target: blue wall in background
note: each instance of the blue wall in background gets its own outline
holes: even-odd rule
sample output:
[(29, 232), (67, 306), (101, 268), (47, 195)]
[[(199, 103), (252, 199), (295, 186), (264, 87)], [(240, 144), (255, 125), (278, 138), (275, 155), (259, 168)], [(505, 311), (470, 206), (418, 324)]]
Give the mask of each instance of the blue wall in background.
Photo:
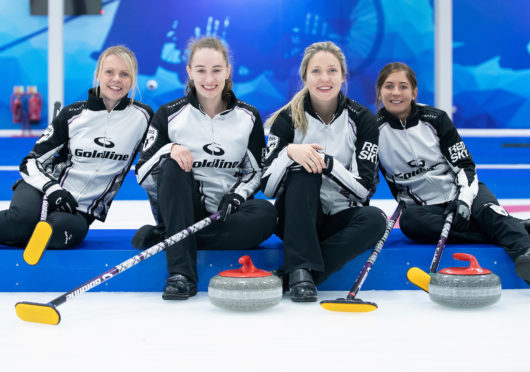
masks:
[[(375, 110), (374, 85), (377, 74), (384, 64), (393, 61), (405, 61), (416, 71), (419, 82), (419, 101), (433, 105), (433, 63), (434, 37), (432, 0), (252, 0), (188, 1), (184, 9), (181, 2), (166, 0), (104, 1), (104, 14), (96, 16), (65, 17), (64, 28), (65, 72), (65, 103), (86, 99), (86, 92), (92, 83), (95, 62), (101, 50), (110, 45), (124, 43), (136, 52), (140, 67), (139, 86), (142, 100), (156, 110), (158, 106), (182, 95), (185, 82), (186, 45), (191, 36), (216, 35), (224, 39), (232, 48), (234, 89), (239, 97), (256, 106), (264, 117), (285, 103), (299, 87), (300, 82), (297, 73), (304, 47), (315, 41), (331, 40), (338, 44), (346, 54), (349, 67), (348, 95)], [(457, 126), (469, 128), (527, 128), (530, 109), (527, 86), (530, 80), (529, 27), (523, 17), (530, 13), (530, 2), (525, 0), (495, 1), (454, 0), (454, 84), (455, 122)], [(46, 102), (47, 84), (47, 17), (29, 15), (29, 1), (0, 1), (0, 68), (4, 75), (0, 87), (0, 130), (17, 128), (10, 118), (9, 99), (14, 85), (37, 85)], [(158, 82), (157, 90), (148, 90), (145, 83), (152, 79)], [(45, 118), (39, 128), (45, 128)]]

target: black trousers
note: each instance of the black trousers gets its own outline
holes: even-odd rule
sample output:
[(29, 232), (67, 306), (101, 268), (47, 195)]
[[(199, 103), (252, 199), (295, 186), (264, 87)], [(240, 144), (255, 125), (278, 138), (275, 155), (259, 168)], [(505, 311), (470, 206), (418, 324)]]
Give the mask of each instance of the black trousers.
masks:
[[(214, 250), (241, 250), (253, 248), (271, 236), (275, 229), (277, 221), (277, 212), (273, 205), (268, 201), (260, 199), (251, 199), (244, 202), (236, 212), (228, 216), (225, 222), (218, 221), (189, 237), (171, 246), (166, 249), (167, 267), (170, 275), (183, 274), (197, 283), (198, 279), (196, 266), (197, 254), (197, 249)], [(192, 173), (183, 171), (174, 160), (169, 159), (164, 162), (158, 181), (158, 201), (159, 215), (166, 229), (166, 237), (173, 235), (209, 215), (201, 202)]]
[[(447, 242), (452, 243), (473, 243), (496, 244), (503, 247), (513, 260), (530, 248), (530, 236), (518, 219), (506, 213), (490, 190), (483, 184), (479, 182), (479, 191), (471, 207), (471, 217), (469, 230), (462, 232), (451, 230)], [(444, 211), (447, 205), (414, 206), (409, 206), (402, 213), (400, 220), (400, 226), (402, 231), (408, 238), (421, 243), (436, 244), (438, 240), (445, 220)]]
[[(0, 212), (0, 244), (24, 248), (29, 240), (37, 223), (40, 219), (43, 194), (32, 186), (23, 181), (15, 188), (9, 208)], [(47, 249), (66, 249), (71, 248), (83, 241), (87, 234), (90, 225), (93, 221), (92, 217), (78, 211), (75, 215), (61, 212), (53, 212), (48, 214), (47, 221), (52, 225), (53, 232)]]
[(316, 285), (321, 284), (333, 273), (339, 270), (348, 262), (363, 252), (373, 247), (384, 233), (386, 226), (386, 217), (383, 211), (375, 207), (370, 206), (349, 208), (333, 215), (325, 215), (322, 211), (320, 199), (320, 189), (322, 182), (322, 175), (301, 171), (289, 173), (286, 180), (284, 193), (275, 201), (279, 214), (278, 235), (284, 240), (284, 266), (280, 269), (286, 273), (302, 268), (311, 270)]

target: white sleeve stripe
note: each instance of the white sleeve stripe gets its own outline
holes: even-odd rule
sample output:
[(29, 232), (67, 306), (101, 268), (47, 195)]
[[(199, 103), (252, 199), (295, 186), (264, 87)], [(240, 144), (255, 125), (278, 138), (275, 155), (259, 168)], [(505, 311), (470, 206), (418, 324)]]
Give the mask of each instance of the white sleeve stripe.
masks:
[(478, 193), (478, 178), (476, 173), (470, 185), (469, 181), (464, 169), (461, 169), (457, 174), (456, 180), (460, 190), (458, 197), (458, 200), (464, 201), (469, 207), (471, 207), (474, 199)]
[(243, 179), (241, 183), (236, 187), (235, 192), (241, 195), (246, 199), (258, 189), (261, 179), (262, 171), (257, 161), (250, 150), (247, 149), (247, 155), (245, 163), (250, 165), (248, 175), (251, 176), (247, 179)]
[(57, 149), (63, 145), (61, 145), (43, 154), (37, 158), (30, 158), (24, 163), (20, 167), (20, 173), (25, 182), (26, 182), (39, 190), (42, 190), (45, 184), (51, 181), (52, 179), (49, 175), (45, 173), (41, 165), (57, 153)]
[(288, 167), (295, 162), (289, 158), (287, 154), (287, 147), (285, 147), (278, 155), (273, 161), (269, 168), (265, 171), (264, 178), (268, 177), (264, 193), (267, 197), (274, 197), (276, 194), (280, 186), (285, 174)]
[(355, 176), (350, 172), (339, 162), (334, 162), (333, 168), (331, 173), (333, 181), (343, 188), (351, 192), (354, 196), (358, 197), (362, 202), (368, 196), (369, 190), (364, 187), (358, 180), (358, 177)]
[(162, 156), (171, 152), (171, 148), (174, 143), (168, 143), (162, 147), (147, 161), (138, 169), (137, 180), (139, 184), (142, 184), (143, 180), (148, 176), (152, 169), (160, 160)]

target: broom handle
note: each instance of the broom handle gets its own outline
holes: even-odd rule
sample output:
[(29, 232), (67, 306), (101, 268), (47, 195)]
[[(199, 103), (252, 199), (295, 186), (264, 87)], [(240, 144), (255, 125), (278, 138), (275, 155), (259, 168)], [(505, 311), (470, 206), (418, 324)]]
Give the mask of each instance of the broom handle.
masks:
[(443, 251), (445, 247), (448, 236), (451, 229), (451, 225), (454, 217), (454, 212), (447, 215), (440, 237), (435, 250), (429, 271), (429, 275), (437, 272)]
[(395, 224), (400, 215), (402, 210), (404, 207), (404, 202), (399, 202), (389, 221), (387, 222), (387, 226), (383, 236), (378, 242), (374, 248), (371, 254), (365, 263), (362, 269), (353, 286), (348, 294), (347, 299), (350, 300), (354, 299), (367, 277), (370, 270), (378, 256), (382, 248)]
[(111, 269), (84, 283), (72, 290), (52, 300), (49, 304), (57, 306), (97, 286), (139, 263), (144, 260), (154, 255), (194, 233), (206, 227), (219, 219), (220, 212), (217, 212), (203, 219), (183, 230), (175, 234), (161, 242), (138, 254), (114, 267)]
[[(46, 194), (43, 195), (41, 210), (41, 214), (40, 219), (42, 221), (46, 221), (48, 212), (48, 206), (49, 206)], [(57, 101), (54, 104), (53, 116), (52, 120), (53, 122), (56, 118), (61, 106), (61, 102)]]

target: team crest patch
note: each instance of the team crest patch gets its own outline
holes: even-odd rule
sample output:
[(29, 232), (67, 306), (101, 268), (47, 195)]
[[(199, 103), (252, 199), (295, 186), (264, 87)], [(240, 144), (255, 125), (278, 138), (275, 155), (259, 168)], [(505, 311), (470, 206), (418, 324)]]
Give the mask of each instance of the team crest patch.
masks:
[(49, 124), (48, 126), (43, 132), (41, 136), (36, 142), (37, 144), (40, 143), (44, 142), (50, 138), (53, 135), (54, 131), (52, 124)]
[(495, 203), (487, 203), (486, 206), (490, 207), (494, 212), (500, 215), (504, 216), (508, 216), (508, 214), (504, 208), (502, 206), (494, 204)]
[(279, 143), (279, 137), (276, 136), (272, 134), (269, 134), (268, 138), (267, 149), (266, 153), (265, 158), (268, 158), (274, 150), (275, 150)]
[(147, 133), (143, 148), (143, 152), (147, 150), (155, 143), (158, 136), (158, 130), (150, 126)]

